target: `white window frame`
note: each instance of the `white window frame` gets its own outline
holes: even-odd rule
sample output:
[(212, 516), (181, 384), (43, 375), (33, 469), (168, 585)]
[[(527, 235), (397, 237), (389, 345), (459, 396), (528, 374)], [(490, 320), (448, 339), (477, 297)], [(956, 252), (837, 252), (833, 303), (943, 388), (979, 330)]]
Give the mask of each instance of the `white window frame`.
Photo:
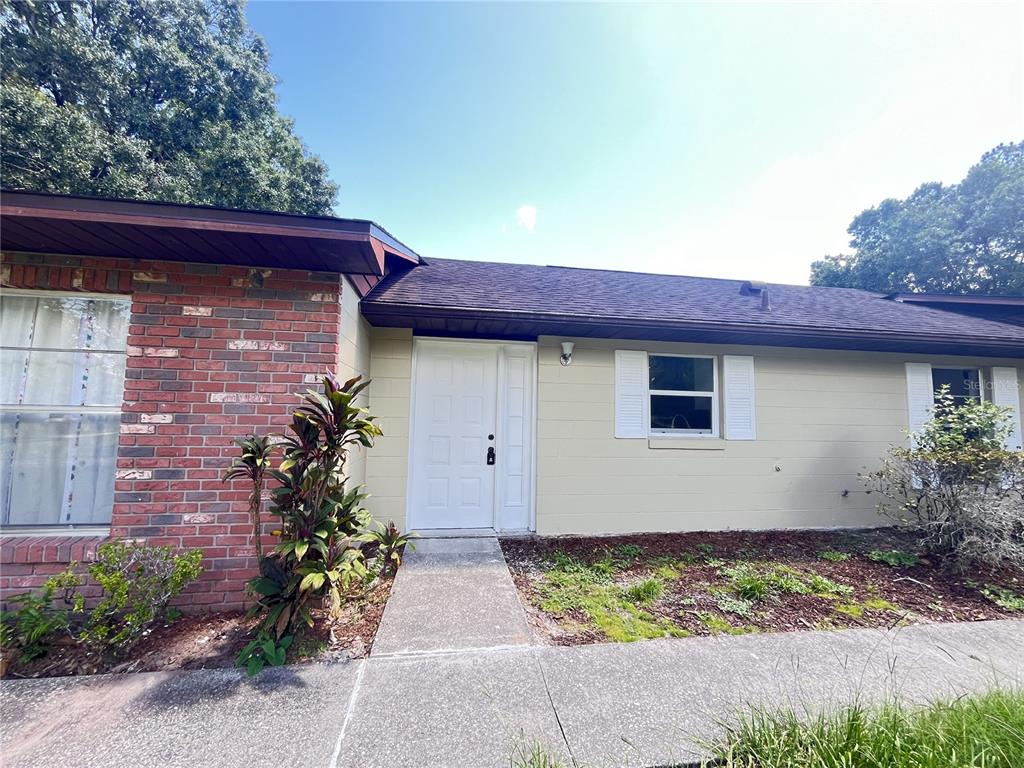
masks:
[[(20, 413), (69, 413), (122, 414), (123, 410), (123, 391), (120, 405), (30, 405), (14, 403), (0, 403), (0, 409), (7, 412)], [(36, 532), (58, 534), (65, 531), (96, 530), (109, 530), (109, 523), (78, 523), (59, 521), (55, 523), (24, 525), (6, 523), (2, 524), (4, 535), (10, 534), (31, 535)], [(4, 294), (43, 297), (92, 299), (110, 301), (125, 301), (131, 308), (132, 296), (127, 294), (33, 289), (3, 288)], [(124, 350), (99, 348), (85, 350), (78, 348), (57, 348), (27, 347), (3, 344), (0, 336), (0, 348), (7, 350), (54, 352), (76, 354), (86, 351), (97, 354), (120, 354), (127, 357), (127, 336)], [(65, 476), (70, 472), (70, 468), (65, 467)]]
[[(720, 437), (720, 423), (719, 408), (720, 390), (718, 357), (711, 355), (647, 352), (644, 376), (648, 437), (653, 438), (682, 437), (700, 439), (716, 439)], [(667, 357), (691, 359), (706, 359), (712, 361), (713, 381), (713, 391), (654, 390), (650, 389), (650, 361), (652, 357)], [(711, 430), (681, 429), (653, 429), (652, 418), (651, 395), (668, 396), (710, 397), (712, 403)]]

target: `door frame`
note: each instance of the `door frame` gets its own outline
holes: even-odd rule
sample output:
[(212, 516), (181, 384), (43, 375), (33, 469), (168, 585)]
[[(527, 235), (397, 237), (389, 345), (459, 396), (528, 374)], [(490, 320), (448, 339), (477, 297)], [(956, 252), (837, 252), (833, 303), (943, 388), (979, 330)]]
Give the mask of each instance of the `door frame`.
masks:
[[(491, 345), (496, 347), (497, 361), (495, 420), (500, 425), (503, 410), (506, 406), (503, 386), (506, 374), (502, 361), (501, 348), (505, 346), (532, 349), (529, 374), (531, 383), (530, 404), (530, 437), (527, 443), (530, 455), (528, 461), (529, 489), (526, 495), (528, 507), (528, 532), (536, 531), (537, 463), (538, 388), (538, 343), (531, 341), (509, 341), (498, 339), (457, 338), (413, 335), (410, 375), (410, 403), (406, 490), (406, 529), (416, 530), (418, 521), (414, 501), (415, 475), (415, 449), (417, 387), (417, 381), (422, 343), (441, 343), (453, 345)], [(499, 494), (504, 487), (503, 477), (499, 477), (496, 472), (492, 493), (492, 530), (502, 532), (496, 525), (499, 509)], [(496, 431), (496, 438), (501, 433)]]

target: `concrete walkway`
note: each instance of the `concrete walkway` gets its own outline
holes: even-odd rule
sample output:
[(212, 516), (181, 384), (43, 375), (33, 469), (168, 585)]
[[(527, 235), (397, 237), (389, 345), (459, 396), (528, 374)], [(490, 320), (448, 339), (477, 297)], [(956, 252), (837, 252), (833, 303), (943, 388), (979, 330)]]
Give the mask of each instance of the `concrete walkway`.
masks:
[(465, 538), (424, 538), (415, 542), (416, 549), (406, 555), (399, 570), (372, 649), (373, 656), (402, 655), (517, 646), (532, 642), (531, 631), (496, 536)]
[(787, 705), (811, 711), (853, 700), (878, 701), (896, 691), (912, 702), (984, 689), (994, 685), (1024, 685), (1024, 620), (907, 627), (891, 631), (855, 630), (652, 641), (567, 648), (515, 645), (486, 650), (443, 650), (375, 655), (363, 661), (272, 670), (251, 681), (234, 670), (3, 682), (0, 686), (0, 748), (6, 768), (55, 765), (93, 768), (133, 766), (240, 768), (252, 766), (433, 767), (506, 768), (515, 746), (536, 740), (570, 764), (599, 768), (662, 766), (695, 760), (703, 745), (720, 735), (720, 723), (748, 704)]

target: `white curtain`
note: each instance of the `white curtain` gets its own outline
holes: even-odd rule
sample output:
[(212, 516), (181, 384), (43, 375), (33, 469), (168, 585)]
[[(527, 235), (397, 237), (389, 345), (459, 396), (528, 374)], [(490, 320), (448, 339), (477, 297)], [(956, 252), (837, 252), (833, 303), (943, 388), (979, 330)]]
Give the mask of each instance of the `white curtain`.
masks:
[(3, 525), (55, 525), (103, 523), (110, 520), (123, 389), (130, 302), (126, 299), (4, 292), (0, 297), (0, 444), (0, 509)]

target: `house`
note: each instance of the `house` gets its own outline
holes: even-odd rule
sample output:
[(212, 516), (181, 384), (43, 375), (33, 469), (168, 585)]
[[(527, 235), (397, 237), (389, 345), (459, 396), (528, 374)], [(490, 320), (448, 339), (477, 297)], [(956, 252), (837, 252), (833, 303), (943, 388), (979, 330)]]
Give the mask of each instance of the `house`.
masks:
[(960, 310), (958, 303), (840, 289), (596, 270), (423, 258), (370, 221), (8, 192), (0, 198), (2, 403), (0, 589), (6, 595), (38, 584), (112, 535), (205, 550), (207, 571), (191, 597), (193, 605), (239, 607), (254, 564), (243, 485), (222, 483), (222, 470), (236, 452), (231, 440), (253, 431), (283, 430), (296, 397), (327, 369), (372, 377), (367, 399), (385, 434), (371, 451), (353, 458), (352, 475), (368, 485), (374, 515), (417, 530), (478, 528), (551, 535), (706, 529), (871, 526), (879, 519), (857, 476), (926, 420), (936, 387), (948, 383), (958, 398), (984, 398), (1014, 409), (1016, 430), (1009, 443), (1019, 449), (1024, 325)]

